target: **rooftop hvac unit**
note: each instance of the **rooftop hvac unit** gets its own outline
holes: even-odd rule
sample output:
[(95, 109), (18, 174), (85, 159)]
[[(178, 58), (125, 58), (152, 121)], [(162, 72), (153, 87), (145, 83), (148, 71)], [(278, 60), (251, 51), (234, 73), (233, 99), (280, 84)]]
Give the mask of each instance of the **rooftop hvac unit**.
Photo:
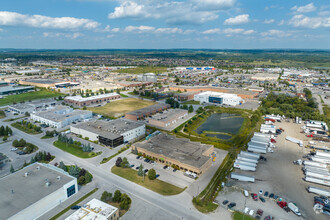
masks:
[(40, 166), (37, 166), (36, 169), (39, 170), (40, 170)]
[(49, 187), (51, 184), (48, 180), (45, 184), (46, 187)]
[(26, 177), (30, 174), (27, 172), (25, 172), (24, 175)]
[(56, 180), (57, 178), (58, 182), (61, 178), (61, 176), (57, 176)]

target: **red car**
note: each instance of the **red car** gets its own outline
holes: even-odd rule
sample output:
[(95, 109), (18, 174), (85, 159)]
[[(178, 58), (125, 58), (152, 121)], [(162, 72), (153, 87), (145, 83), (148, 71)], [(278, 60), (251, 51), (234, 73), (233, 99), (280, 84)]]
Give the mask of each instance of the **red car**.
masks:
[(272, 138), (271, 141), (272, 143), (276, 143), (276, 140)]
[(258, 201), (258, 195), (255, 193), (251, 193), (251, 195), (254, 201)]

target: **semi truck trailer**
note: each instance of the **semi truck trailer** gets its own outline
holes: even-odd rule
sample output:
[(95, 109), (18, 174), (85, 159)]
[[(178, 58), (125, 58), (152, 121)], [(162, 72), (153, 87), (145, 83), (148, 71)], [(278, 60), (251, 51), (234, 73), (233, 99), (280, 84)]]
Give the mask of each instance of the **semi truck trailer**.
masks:
[(327, 174), (320, 173), (308, 171), (304, 173), (306, 174), (304, 175), (308, 176), (313, 177), (324, 180), (330, 181), (330, 176)]
[(255, 182), (255, 178), (254, 176), (250, 176), (237, 173), (231, 173), (231, 179), (235, 179), (240, 181), (249, 182)]
[(256, 167), (244, 165), (245, 164), (237, 163), (235, 161), (234, 166), (234, 167), (242, 170), (249, 171), (254, 171), (252, 172), (256, 171)]
[(256, 148), (252, 147), (248, 147), (248, 151), (250, 151), (256, 153), (266, 154), (267, 152), (267, 150), (265, 149)]
[(312, 166), (317, 167), (323, 168), (327, 168), (327, 164), (313, 161), (303, 161), (304, 165)]
[(253, 158), (259, 159), (260, 158), (260, 154), (248, 152), (246, 151), (241, 151), (240, 153), (241, 155), (245, 155), (251, 157), (255, 157)]
[(254, 158), (249, 158), (238, 155), (237, 158), (239, 160), (245, 161), (248, 162), (257, 164), (258, 162), (258, 160)]
[(320, 188), (311, 186), (308, 186), (307, 189), (308, 192), (311, 193), (317, 194), (322, 196), (329, 197), (330, 197), (330, 191), (325, 189)]
[(312, 177), (306, 176), (304, 179), (305, 181), (319, 184), (323, 185), (330, 186), (330, 181), (320, 179)]

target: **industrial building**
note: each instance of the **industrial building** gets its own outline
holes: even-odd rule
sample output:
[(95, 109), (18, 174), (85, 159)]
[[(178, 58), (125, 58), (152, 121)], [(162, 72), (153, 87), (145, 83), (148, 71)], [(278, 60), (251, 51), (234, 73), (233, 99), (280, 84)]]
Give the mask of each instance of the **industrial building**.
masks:
[(80, 135), (84, 138), (86, 137), (93, 141), (98, 141), (103, 144), (110, 147), (116, 147), (124, 143), (144, 137), (146, 131), (144, 123), (139, 122), (120, 118), (115, 120), (109, 121), (99, 120), (92, 122), (88, 122), (80, 123), (76, 125), (72, 125), (70, 128), (71, 132), (75, 134)]
[(119, 213), (119, 209), (113, 206), (94, 198), (82, 207), (76, 211), (64, 220), (115, 220), (119, 220), (120, 218)]
[(188, 116), (188, 111), (184, 109), (168, 109), (163, 112), (155, 114), (150, 118), (148, 120), (149, 125), (154, 126), (161, 128), (165, 128), (172, 125), (176, 124), (181, 119), (183, 119)]
[(231, 94), (214, 92), (211, 92), (207, 91), (209, 92), (203, 92), (195, 95), (194, 98), (195, 101), (199, 101), (201, 103), (210, 103), (226, 105), (234, 106), (242, 104), (244, 101), (243, 99), (235, 94)]
[(126, 88), (136, 88), (144, 86), (150, 86), (154, 83), (150, 82), (139, 82), (125, 81), (121, 81), (117, 83), (119, 85)]
[(171, 107), (170, 106), (169, 104), (164, 104), (161, 103), (153, 105), (147, 107), (130, 112), (125, 114), (125, 118), (132, 120), (140, 120), (150, 116), (151, 115), (155, 114), (159, 112), (161, 112)]
[(137, 81), (146, 82), (151, 82), (156, 83), (157, 81), (157, 75), (156, 75), (153, 73), (144, 73), (146, 74), (141, 74), (137, 76)]
[(173, 94), (173, 98), (174, 98), (179, 101), (184, 101), (193, 100), (195, 95), (199, 93), (200, 92), (184, 92), (182, 93), (175, 93)]
[(278, 74), (262, 73), (258, 73), (251, 77), (252, 80), (263, 81), (277, 81), (280, 75)]
[(21, 80), (19, 83), (22, 85), (30, 85), (38, 87), (42, 87), (46, 88), (51, 87), (56, 87), (57, 85), (70, 84), (70, 81), (66, 81), (57, 79), (29, 79), (27, 80)]
[(35, 90), (33, 86), (20, 86), (6, 85), (2, 84), (0, 87), (0, 95), (5, 95), (18, 94), (27, 92)]
[(206, 171), (211, 167), (212, 163), (212, 159), (211, 155), (214, 150), (214, 146), (210, 145), (203, 144), (196, 142), (192, 142), (188, 139), (184, 138), (178, 138), (174, 136), (163, 133), (157, 132), (159, 133), (151, 137), (148, 136), (146, 140), (142, 142), (138, 142), (132, 145), (132, 150), (136, 150), (140, 153), (151, 158), (159, 163), (161, 163), (169, 166), (174, 165), (178, 166), (182, 170), (191, 172), (200, 175)]
[(109, 94), (104, 94), (88, 97), (81, 97), (80, 95), (76, 96), (65, 97), (64, 100), (64, 102), (70, 105), (78, 106), (80, 107), (87, 106), (95, 104), (100, 104), (104, 102), (108, 102), (111, 100), (119, 99), (121, 97), (119, 94), (115, 93), (107, 93)]
[(43, 124), (49, 125), (49, 126), (57, 128), (62, 128), (76, 121), (89, 119), (93, 117), (93, 115), (91, 111), (81, 110), (75, 110), (71, 108), (64, 106), (57, 106), (56, 108), (30, 114), (30, 118), (34, 121), (37, 121)]
[(8, 107), (8, 111), (9, 110), (15, 113), (23, 114), (27, 113), (31, 113), (35, 111), (39, 111), (56, 105), (56, 100), (52, 99), (49, 99), (45, 100), (40, 100), (22, 103), (14, 104)]
[(16, 220), (36, 219), (65, 201), (74, 194), (78, 192), (77, 179), (61, 169), (48, 164), (38, 163), (34, 163), (26, 167), (0, 179), (0, 207), (1, 219)]

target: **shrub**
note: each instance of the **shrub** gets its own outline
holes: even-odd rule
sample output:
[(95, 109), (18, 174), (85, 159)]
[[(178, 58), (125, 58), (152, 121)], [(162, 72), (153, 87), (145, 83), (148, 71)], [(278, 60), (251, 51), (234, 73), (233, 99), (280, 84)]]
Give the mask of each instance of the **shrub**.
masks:
[(128, 195), (124, 193), (123, 195), (122, 193), (120, 200), (121, 200), (120, 204), (120, 208), (126, 210), (128, 209), (131, 203), (131, 199), (130, 198)]
[(119, 167), (120, 167), (122, 162), (122, 158), (120, 157), (118, 157), (116, 161), (116, 166)]
[(156, 178), (156, 172), (153, 168), (149, 170), (148, 174), (148, 178), (151, 180), (157, 179)]
[(78, 184), (81, 185), (85, 184), (85, 177), (84, 176), (80, 176), (78, 179)]
[(113, 197), (113, 202), (120, 202), (121, 200), (121, 194), (120, 190), (116, 190)]

